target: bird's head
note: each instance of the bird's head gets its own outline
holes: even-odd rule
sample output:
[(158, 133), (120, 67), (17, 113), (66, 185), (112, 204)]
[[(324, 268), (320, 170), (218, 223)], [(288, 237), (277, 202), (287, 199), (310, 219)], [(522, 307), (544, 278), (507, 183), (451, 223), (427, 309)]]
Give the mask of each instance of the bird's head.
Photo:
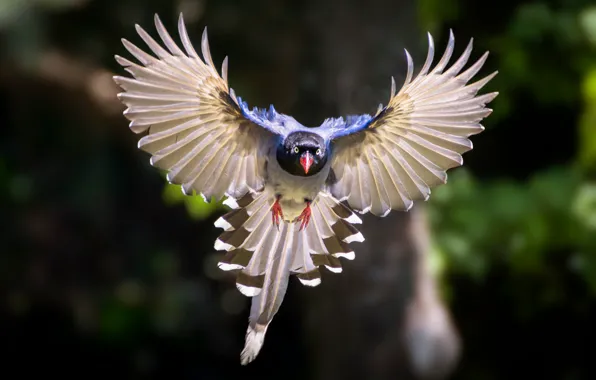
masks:
[(303, 131), (290, 133), (278, 146), (277, 151), (277, 160), (282, 169), (293, 175), (306, 177), (317, 174), (325, 166), (328, 156), (328, 148), (324, 139), (320, 136), (314, 133)]

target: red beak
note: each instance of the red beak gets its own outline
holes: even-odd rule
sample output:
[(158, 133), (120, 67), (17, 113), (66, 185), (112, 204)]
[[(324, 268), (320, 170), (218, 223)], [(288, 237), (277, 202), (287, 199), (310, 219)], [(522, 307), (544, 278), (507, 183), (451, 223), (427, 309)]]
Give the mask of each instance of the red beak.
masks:
[(300, 163), (304, 169), (304, 173), (307, 174), (310, 168), (313, 163), (313, 158), (310, 152), (306, 151), (301, 155), (300, 159)]

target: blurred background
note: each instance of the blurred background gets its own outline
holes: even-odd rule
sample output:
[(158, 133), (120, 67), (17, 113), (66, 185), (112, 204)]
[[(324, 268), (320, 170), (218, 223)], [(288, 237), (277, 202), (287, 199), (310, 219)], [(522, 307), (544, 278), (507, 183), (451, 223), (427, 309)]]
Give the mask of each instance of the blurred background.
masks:
[[(554, 0), (481, 2), (473, 0), (251, 0), (0, 0), (0, 251), (0, 343), (5, 352), (0, 358), (1, 378), (53, 373), (64, 378), (193, 379), (226, 379), (240, 376), (267, 379), (551, 379), (574, 380), (596, 378), (596, 45), (596, 6), (592, 0)], [(114, 54), (129, 56), (119, 41), (122, 36), (145, 48), (133, 27), (137, 22), (154, 35), (153, 16), (156, 12), (174, 35), (179, 12), (183, 12), (196, 47), (203, 28), (209, 26), (211, 50), (216, 63), (230, 54), (230, 85), (252, 106), (275, 105), (279, 112), (291, 114), (305, 125), (317, 125), (326, 117), (371, 112), (388, 99), (392, 74), (400, 84), (406, 72), (403, 48), (408, 48), (418, 69), (426, 56), (426, 30), (434, 34), (438, 55), (444, 51), (449, 28), (454, 28), (457, 56), (472, 36), (476, 40), (472, 61), (488, 50), (492, 53), (481, 73), (501, 72), (483, 91), (500, 91), (483, 133), (473, 138), (474, 150), (464, 156), (465, 166), (450, 172), (449, 184), (434, 191), (429, 202), (381, 220), (367, 217), (362, 228), (367, 240), (355, 245), (356, 261), (344, 262), (342, 275), (326, 272), (321, 286), (309, 290), (294, 280), (257, 361), (245, 368), (238, 364), (247, 322), (249, 300), (236, 291), (233, 278), (217, 269), (213, 242), (219, 232), (212, 223), (226, 209), (217, 202), (206, 204), (198, 197), (183, 197), (179, 187), (167, 184), (162, 173), (149, 166), (149, 157), (136, 149), (137, 137), (128, 129), (111, 76), (124, 73), (113, 60)]]

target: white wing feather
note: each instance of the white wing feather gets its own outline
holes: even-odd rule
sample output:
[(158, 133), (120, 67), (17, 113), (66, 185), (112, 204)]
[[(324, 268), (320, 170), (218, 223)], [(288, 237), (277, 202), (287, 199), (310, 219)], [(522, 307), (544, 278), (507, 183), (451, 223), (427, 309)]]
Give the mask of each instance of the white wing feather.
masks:
[(203, 34), (201, 46), (203, 61), (198, 55), (191, 43), (181, 14), (178, 26), (184, 52), (174, 41), (156, 14), (155, 26), (165, 48), (153, 39), (144, 29), (137, 25), (136, 30), (155, 56), (146, 53), (127, 40), (123, 40), (124, 46), (141, 64), (134, 63), (117, 55), (117, 60), (134, 78), (117, 76), (113, 78), (124, 90), (118, 97), (128, 107), (124, 114), (130, 121), (130, 128), (136, 133), (149, 132), (138, 143), (139, 148), (152, 154), (151, 164), (168, 172), (167, 177), (170, 182), (180, 184), (187, 195), (195, 191), (207, 198), (229, 195), (238, 198), (250, 191), (258, 191), (263, 188), (265, 173), (265, 158), (273, 133), (244, 117), (234, 95), (229, 89), (227, 81), (227, 56), (222, 65), (222, 77), (218, 74), (211, 57), (206, 28)]
[(498, 96), (496, 92), (477, 96), (478, 91), (495, 76), (496, 72), (472, 84), (467, 84), (483, 65), (489, 53), (486, 53), (466, 71), (461, 72), (470, 57), (472, 46), (472, 40), (459, 59), (445, 71), (453, 52), (454, 38), (452, 32), (445, 52), (435, 67), (431, 70), (434, 53), (433, 39), (429, 33), (429, 51), (425, 62), (417, 77), (413, 76), (413, 60), (406, 50), (408, 70), (404, 84), (397, 94), (395, 82), (392, 77), (391, 97), (387, 106), (380, 109), (372, 120), (360, 131), (334, 139), (335, 152), (332, 163), (335, 179), (330, 185), (330, 192), (340, 200), (346, 200), (352, 208), (362, 213), (370, 212), (379, 216), (385, 216), (392, 210), (409, 210), (416, 199), (428, 199), (431, 188), (446, 182), (448, 169), (462, 165), (462, 154), (472, 149), (471, 135), (479, 133), (485, 128), (479, 122), (493, 111), (484, 106)]

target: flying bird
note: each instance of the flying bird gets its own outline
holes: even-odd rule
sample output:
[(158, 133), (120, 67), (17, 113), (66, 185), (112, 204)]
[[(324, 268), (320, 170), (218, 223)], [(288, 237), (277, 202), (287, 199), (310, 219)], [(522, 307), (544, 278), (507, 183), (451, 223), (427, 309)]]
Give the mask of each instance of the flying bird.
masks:
[(134, 133), (148, 133), (138, 141), (138, 147), (151, 155), (150, 164), (166, 171), (169, 183), (180, 184), (185, 195), (200, 194), (206, 199), (222, 199), (232, 210), (214, 223), (224, 231), (215, 242), (215, 249), (226, 252), (218, 266), (223, 270), (236, 272), (236, 283), (240, 293), (253, 298), (241, 363), (246, 364), (254, 360), (262, 347), (267, 329), (283, 300), (291, 274), (295, 274), (303, 285), (316, 286), (321, 282), (320, 266), (338, 274), (342, 269), (339, 258), (354, 259), (354, 251), (348, 244), (363, 241), (365, 237), (354, 227), (362, 221), (352, 210), (384, 217), (392, 210), (410, 210), (414, 200), (427, 200), (433, 187), (446, 182), (448, 169), (463, 165), (462, 154), (472, 149), (471, 135), (484, 131), (480, 121), (493, 111), (485, 106), (497, 96), (496, 92), (480, 95), (476, 94), (497, 72), (469, 84), (484, 64), (488, 52), (463, 72), (472, 51), (472, 40), (459, 58), (449, 66), (454, 47), (454, 37), (451, 31), (446, 51), (433, 67), (434, 44), (430, 33), (428, 55), (420, 71), (415, 77), (413, 60), (406, 49), (407, 73), (403, 86), (398, 90), (392, 77), (390, 98), (386, 106), (380, 105), (376, 113), (326, 119), (318, 127), (306, 127), (290, 116), (277, 112), (272, 105), (268, 109), (250, 108), (228, 85), (228, 58), (224, 60), (219, 74), (212, 59), (205, 28), (201, 43), (202, 59), (191, 42), (181, 13), (178, 24), (182, 48), (171, 37), (157, 15), (154, 20), (162, 45), (137, 24), (135, 29), (153, 54), (149, 54), (125, 39), (122, 43), (138, 63), (116, 55), (117, 62), (133, 77), (114, 76), (114, 80), (124, 90), (117, 96), (128, 107), (124, 112)]

